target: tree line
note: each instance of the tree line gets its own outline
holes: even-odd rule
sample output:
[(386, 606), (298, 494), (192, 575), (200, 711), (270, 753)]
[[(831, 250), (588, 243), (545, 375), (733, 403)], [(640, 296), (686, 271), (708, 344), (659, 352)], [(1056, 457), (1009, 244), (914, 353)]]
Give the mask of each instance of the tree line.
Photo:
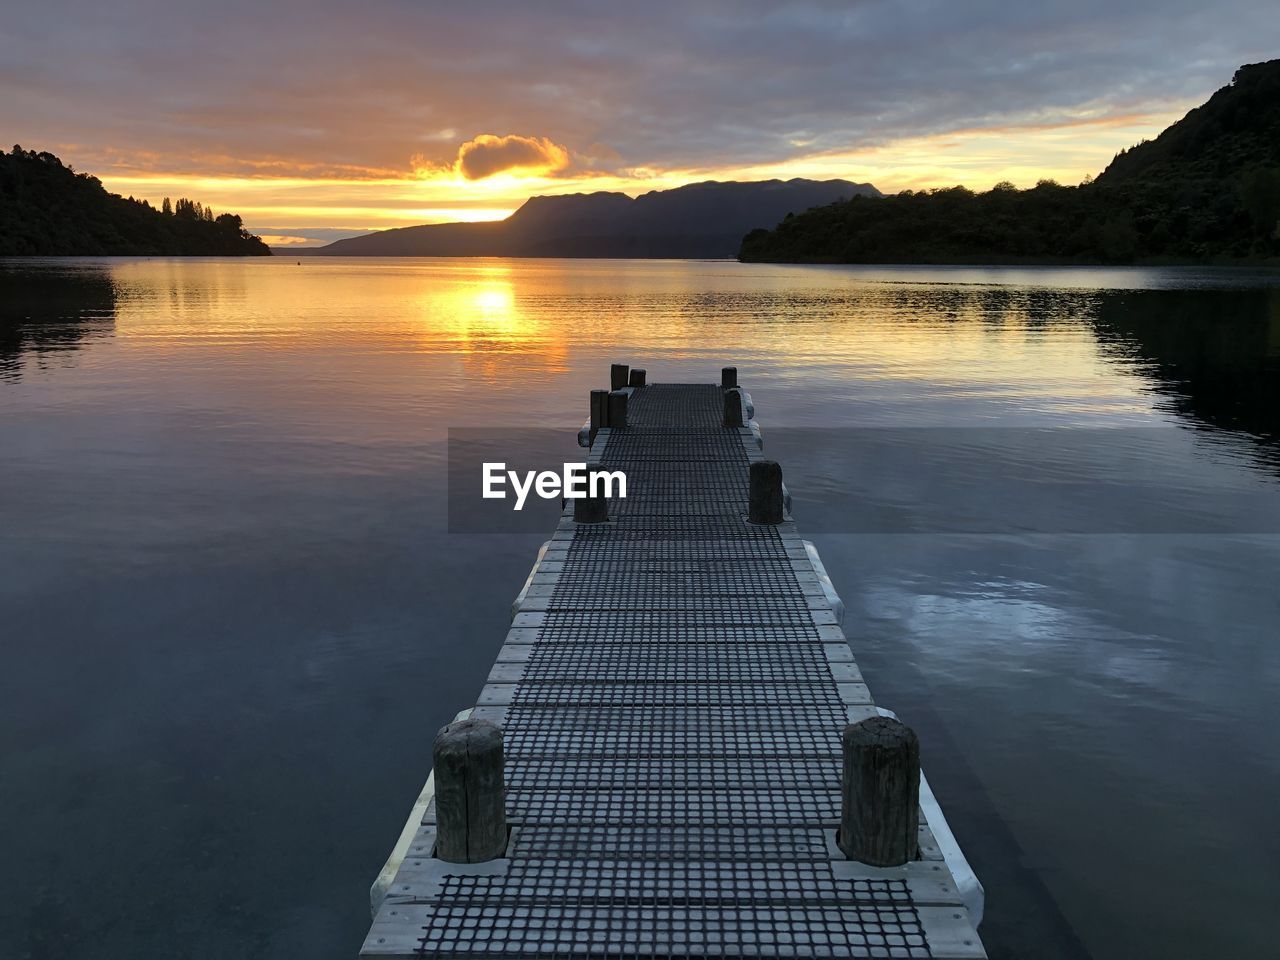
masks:
[(739, 256), (744, 260), (808, 262), (1067, 262), (1092, 263), (1244, 261), (1280, 263), (1280, 59), (1241, 67), (1230, 83), (1155, 138), (1120, 152), (1100, 175), (1073, 187), (1045, 180), (1023, 191), (1004, 181), (984, 193), (956, 187), (902, 193), (881, 198), (860, 197), (786, 218), (773, 230), (756, 230), (744, 238)]
[(145, 199), (126, 198), (107, 191), (98, 178), (78, 172), (50, 152), (27, 150), (16, 144), (8, 154), (0, 148), (0, 256), (130, 256), (190, 256), (271, 255), (266, 243), (246, 230), (239, 215), (232, 213), (215, 214), (212, 208), (185, 197), (172, 202), (166, 197), (158, 211)]
[(1047, 179), (1024, 191), (1004, 182), (983, 193), (960, 187), (904, 192), (880, 198), (860, 197), (784, 219), (774, 230), (755, 230), (744, 238), (739, 257), (748, 261), (831, 262), (1068, 263), (1207, 262), (1218, 260), (1268, 261), (1280, 257), (1280, 168), (1259, 168), (1226, 182), (1165, 181), (1112, 185), (1097, 182), (1065, 187)]

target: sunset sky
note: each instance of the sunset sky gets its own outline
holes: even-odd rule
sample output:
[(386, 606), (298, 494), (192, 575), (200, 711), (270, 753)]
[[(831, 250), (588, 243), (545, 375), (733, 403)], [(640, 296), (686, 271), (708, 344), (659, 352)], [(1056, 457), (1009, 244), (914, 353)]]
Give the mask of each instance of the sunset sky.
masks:
[(248, 227), (275, 245), (314, 243), (398, 225), (504, 217), (531, 194), (614, 189), (633, 194), (698, 180), (809, 177), (870, 181), (885, 192), (958, 183), (981, 189), (1003, 179), (1026, 186), (1045, 176), (1070, 184), (1100, 170), (1118, 149), (1153, 135), (1226, 83), (1239, 64), (1280, 56), (1280, 23), (1273, 0), (1189, 0), (998, 2), (680, 3), (433, 3), (422, 0), (374, 0), (364, 3), (119, 0), (107, 3), (17, 0), (0, 25), (0, 135), (27, 148), (50, 150), (120, 193), (151, 199), (184, 195), (242, 215)]

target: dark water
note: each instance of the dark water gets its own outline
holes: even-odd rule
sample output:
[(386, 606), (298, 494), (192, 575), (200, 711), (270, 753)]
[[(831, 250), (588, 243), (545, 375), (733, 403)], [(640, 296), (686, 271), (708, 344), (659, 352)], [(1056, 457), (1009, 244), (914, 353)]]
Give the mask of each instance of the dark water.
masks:
[(354, 955), (368, 923), (367, 892), (425, 776), (433, 731), (474, 699), (505, 631), (508, 608), (543, 536), (447, 534), (446, 429), (564, 426), (566, 449), (612, 359), (647, 366), (651, 379), (707, 379), (735, 360), (754, 398), (770, 452), (783, 460), (801, 528), (815, 539), (849, 610), (845, 625), (876, 697), (920, 730), (929, 777), (989, 895), (983, 937), (995, 958), (1275, 957), (1280, 671), (1280, 279), (1276, 274), (1192, 270), (777, 268), (726, 263), (77, 261), (0, 263), (0, 958), (342, 958)]

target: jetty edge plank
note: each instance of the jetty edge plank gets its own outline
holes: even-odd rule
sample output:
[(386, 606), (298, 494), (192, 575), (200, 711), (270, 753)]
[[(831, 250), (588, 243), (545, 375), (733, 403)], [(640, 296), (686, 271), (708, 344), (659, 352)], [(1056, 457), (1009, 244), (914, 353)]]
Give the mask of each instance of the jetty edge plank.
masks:
[[(891, 713), (876, 707), (840, 625), (843, 609), (813, 547), (801, 538), (787, 510), (776, 525), (747, 521), (749, 465), (763, 460), (761, 432), (735, 373), (731, 385), (654, 383), (627, 387), (626, 427), (584, 426), (588, 465), (627, 473), (627, 498), (609, 500), (607, 523), (576, 523), (569, 505), (513, 607), (513, 623), (475, 707), (459, 715), (501, 726), (506, 757), (506, 813), (511, 832), (504, 857), (481, 863), (449, 863), (434, 856), (436, 823), (431, 777), (371, 895), (375, 915), (361, 957), (604, 957), (981, 958), (981, 891), (921, 776), (918, 860), (878, 868), (846, 859), (835, 840), (841, 812), (842, 734), (846, 724)], [(728, 394), (737, 394), (743, 426), (722, 427)]]

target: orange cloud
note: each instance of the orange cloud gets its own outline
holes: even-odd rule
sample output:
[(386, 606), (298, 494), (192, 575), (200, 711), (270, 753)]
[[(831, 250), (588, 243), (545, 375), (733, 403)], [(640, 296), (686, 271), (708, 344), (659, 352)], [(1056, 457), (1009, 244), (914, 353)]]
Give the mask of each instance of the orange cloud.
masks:
[(517, 170), (528, 174), (549, 175), (565, 170), (569, 166), (570, 156), (567, 149), (545, 138), (511, 135), (499, 137), (489, 134), (482, 134), (460, 146), (455, 164), (456, 171), (468, 180), (479, 180), (507, 171)]

